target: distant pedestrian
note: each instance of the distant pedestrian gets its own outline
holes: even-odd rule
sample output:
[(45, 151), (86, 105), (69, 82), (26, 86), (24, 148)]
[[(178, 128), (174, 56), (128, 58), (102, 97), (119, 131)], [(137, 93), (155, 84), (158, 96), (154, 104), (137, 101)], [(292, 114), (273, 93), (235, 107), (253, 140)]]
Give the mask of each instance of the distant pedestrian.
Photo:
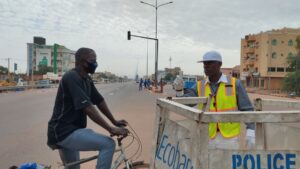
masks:
[(141, 77), (139, 84), (139, 90), (140, 92), (143, 88), (143, 79)]
[(148, 88), (150, 89), (151, 85), (151, 82), (150, 77), (147, 81)]
[(147, 80), (145, 78), (144, 83), (144, 88), (147, 89), (148, 88), (147, 84)]

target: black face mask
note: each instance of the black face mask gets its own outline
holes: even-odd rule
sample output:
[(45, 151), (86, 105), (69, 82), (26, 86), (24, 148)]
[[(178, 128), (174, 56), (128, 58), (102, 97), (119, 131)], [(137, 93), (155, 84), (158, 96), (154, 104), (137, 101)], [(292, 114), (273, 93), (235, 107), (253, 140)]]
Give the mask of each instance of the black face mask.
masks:
[(87, 61), (88, 66), (87, 70), (88, 68), (88, 73), (92, 73), (91, 74), (95, 73), (95, 71), (98, 65), (96, 61), (89, 62)]

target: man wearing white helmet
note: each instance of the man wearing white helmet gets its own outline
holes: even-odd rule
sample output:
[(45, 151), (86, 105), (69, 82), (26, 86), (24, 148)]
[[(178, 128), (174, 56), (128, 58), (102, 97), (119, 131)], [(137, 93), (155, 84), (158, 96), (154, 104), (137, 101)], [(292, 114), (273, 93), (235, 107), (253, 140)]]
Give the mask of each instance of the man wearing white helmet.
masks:
[[(209, 111), (212, 112), (237, 111), (253, 111), (253, 107), (249, 98), (243, 86), (239, 80), (233, 77), (227, 76), (221, 72), (222, 60), (221, 54), (215, 51), (209, 51), (203, 55), (203, 59), (198, 63), (203, 63), (204, 67), (204, 71), (207, 78), (201, 81), (198, 81), (196, 85), (192, 88), (187, 90), (187, 93), (184, 94), (184, 97), (211, 97), (211, 102)], [(239, 137), (241, 128), (240, 123), (209, 123), (209, 134), (210, 140), (209, 147), (215, 149), (215, 148), (228, 149), (239, 149)], [(255, 136), (254, 131), (255, 127), (254, 123), (247, 123), (246, 126), (247, 131), (246, 135), (247, 145), (248, 148), (253, 147), (255, 142)], [(203, 105), (199, 105), (199, 109), (202, 109)]]

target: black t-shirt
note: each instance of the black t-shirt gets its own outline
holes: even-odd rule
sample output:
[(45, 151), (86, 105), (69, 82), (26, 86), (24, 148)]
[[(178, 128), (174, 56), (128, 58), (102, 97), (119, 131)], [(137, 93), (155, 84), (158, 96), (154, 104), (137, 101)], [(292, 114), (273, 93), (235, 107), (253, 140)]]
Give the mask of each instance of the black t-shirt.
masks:
[(64, 74), (60, 83), (58, 89), (52, 116), (48, 124), (48, 140), (47, 144), (52, 148), (56, 148), (55, 144), (63, 140), (74, 131), (81, 128), (85, 128), (87, 124), (87, 115), (83, 112), (83, 108), (101, 103), (104, 99), (94, 86), (93, 82), (89, 76), (83, 77), (79, 74), (78, 70), (72, 69)]

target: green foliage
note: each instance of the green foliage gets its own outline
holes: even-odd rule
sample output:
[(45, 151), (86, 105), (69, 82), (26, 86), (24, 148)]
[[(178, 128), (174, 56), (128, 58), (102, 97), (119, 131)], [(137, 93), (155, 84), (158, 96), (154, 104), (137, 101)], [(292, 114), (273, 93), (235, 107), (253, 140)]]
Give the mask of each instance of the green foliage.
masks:
[(1, 66), (0, 67), (0, 74), (7, 74), (8, 72), (8, 68)]
[(298, 94), (300, 94), (300, 34), (296, 39), (297, 44), (296, 46), (297, 50), (297, 54), (292, 55), (294, 56), (289, 56), (287, 59), (288, 65), (289, 63), (289, 68), (293, 68), (291, 69), (294, 70), (294, 72), (288, 73), (286, 77), (283, 80), (283, 90), (287, 91), (288, 92), (294, 91)]
[(37, 74), (42, 75), (47, 73), (48, 72), (53, 72), (53, 68), (51, 67), (49, 67), (45, 65), (39, 65), (38, 67), (38, 71), (34, 71), (34, 74)]
[(284, 90), (289, 92), (294, 91), (298, 94), (300, 94), (300, 72), (299, 70), (297, 71), (289, 73), (284, 79), (283, 82), (283, 88)]
[(176, 78), (173, 74), (169, 73), (167, 75), (166, 73), (165, 80), (168, 81), (172, 81)]

